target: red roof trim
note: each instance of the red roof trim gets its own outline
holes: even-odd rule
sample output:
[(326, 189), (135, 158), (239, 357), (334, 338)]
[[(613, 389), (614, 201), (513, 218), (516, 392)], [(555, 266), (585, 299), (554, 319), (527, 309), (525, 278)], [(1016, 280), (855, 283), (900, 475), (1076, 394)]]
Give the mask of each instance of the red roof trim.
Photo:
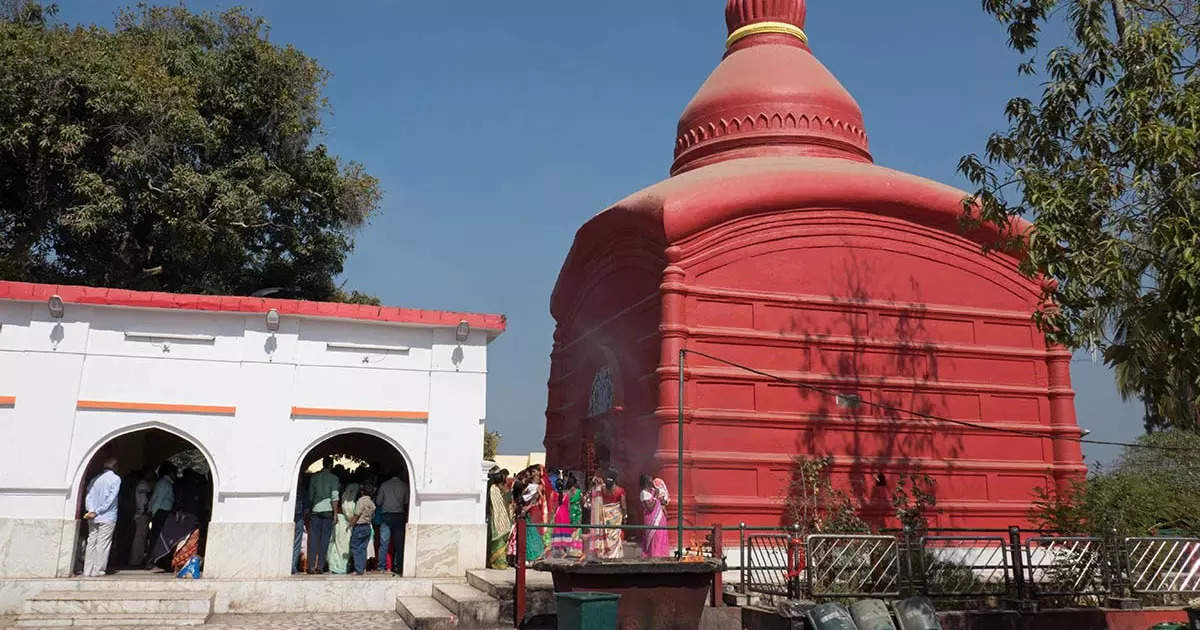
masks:
[(427, 310), (393, 307), (232, 296), (181, 294), (79, 286), (41, 284), (6, 281), (0, 281), (0, 300), (41, 301), (57, 294), (67, 303), (109, 306), (237, 313), (264, 313), (273, 308), (283, 315), (344, 319), (373, 322), (452, 327), (465, 320), (472, 328), (486, 330), (498, 334), (506, 331), (506, 316), (497, 314), (482, 314)]

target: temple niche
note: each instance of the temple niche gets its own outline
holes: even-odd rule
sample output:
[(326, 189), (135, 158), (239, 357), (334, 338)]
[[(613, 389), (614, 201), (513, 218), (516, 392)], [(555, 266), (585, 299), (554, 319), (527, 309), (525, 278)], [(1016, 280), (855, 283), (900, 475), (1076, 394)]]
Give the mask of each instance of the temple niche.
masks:
[(936, 526), (963, 527), (1026, 526), (1034, 487), (1060, 487), (1085, 472), (1078, 443), (1050, 436), (1078, 437), (1067, 351), (1049, 346), (1030, 319), (1041, 298), (1038, 282), (1020, 274), (1016, 258), (981, 252), (981, 243), (997, 235), (985, 228), (966, 235), (959, 226), (964, 191), (873, 164), (862, 112), (853, 98), (814, 55), (807, 42), (804, 0), (730, 0), (725, 11), (730, 34), (724, 58), (681, 114), (670, 177), (615, 204), (580, 227), (550, 301), (556, 326), (548, 400), (545, 444), (550, 466), (578, 469), (615, 468), (628, 487), (644, 472), (663, 478), (677, 494), (678, 355), (683, 347), (826, 390), (899, 409), (1008, 430), (1002, 433), (863, 405), (840, 405), (836, 397), (690, 354), (686, 366), (684, 464), (685, 523), (779, 525), (783, 519), (782, 499), (796, 455), (832, 457), (835, 484), (853, 495), (871, 521), (889, 522), (888, 496), (902, 473), (919, 472), (933, 478), (937, 500)]

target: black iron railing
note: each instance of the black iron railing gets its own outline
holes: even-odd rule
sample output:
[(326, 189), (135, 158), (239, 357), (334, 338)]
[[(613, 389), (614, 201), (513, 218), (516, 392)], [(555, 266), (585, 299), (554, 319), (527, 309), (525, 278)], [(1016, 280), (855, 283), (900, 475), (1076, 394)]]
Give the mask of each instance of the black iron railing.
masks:
[[(1200, 538), (1174, 537), (1125, 538), (1058, 535), (1044, 530), (931, 528), (922, 530), (886, 530), (876, 535), (802, 534), (798, 528), (753, 527), (742, 524), (737, 529), (737, 593), (745, 597), (806, 598), (818, 600), (925, 595), (946, 606), (1027, 608), (1041, 606), (1100, 606), (1113, 599), (1158, 605), (1200, 595)], [(518, 520), (516, 531), (515, 623), (519, 626), (526, 616), (526, 528), (579, 529), (586, 548), (592, 536), (615, 529), (633, 533), (661, 530), (679, 533), (679, 526), (527, 524)], [(722, 537), (733, 532), (716, 527), (683, 527), (684, 534), (696, 535), (691, 544), (677, 544), (687, 555), (726, 560)], [(713, 606), (723, 605), (724, 584), (718, 572), (712, 590)]]

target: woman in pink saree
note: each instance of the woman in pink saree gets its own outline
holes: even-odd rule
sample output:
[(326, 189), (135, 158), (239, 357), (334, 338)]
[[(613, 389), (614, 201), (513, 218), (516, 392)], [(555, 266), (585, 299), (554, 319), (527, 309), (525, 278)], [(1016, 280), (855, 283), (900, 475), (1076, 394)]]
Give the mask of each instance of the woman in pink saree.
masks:
[[(557, 525), (580, 525), (582, 521), (583, 495), (577, 486), (577, 481), (573, 473), (566, 473), (558, 480), (560, 502), (553, 521)], [(581, 529), (574, 527), (555, 527), (552, 534), (551, 557), (576, 559), (582, 557), (584, 552)]]
[[(642, 475), (640, 479), (641, 492), (640, 499), (642, 503), (645, 525), (659, 527), (664, 527), (668, 524), (664, 507), (669, 501), (664, 483), (647, 475)], [(670, 551), (667, 529), (645, 530), (642, 540), (642, 550), (644, 558), (658, 558), (669, 557)]]

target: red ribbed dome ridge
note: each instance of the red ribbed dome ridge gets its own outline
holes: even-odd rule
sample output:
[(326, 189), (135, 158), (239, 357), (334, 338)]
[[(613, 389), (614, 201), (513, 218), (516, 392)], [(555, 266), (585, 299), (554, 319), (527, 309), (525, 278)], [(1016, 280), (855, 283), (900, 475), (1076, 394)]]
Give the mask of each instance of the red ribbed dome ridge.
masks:
[(727, 0), (726, 16), (730, 34), (725, 57), (685, 109), (678, 126), (672, 175), (727, 160), (771, 156), (807, 156), (868, 162), (872, 160), (861, 110), (853, 98), (812, 53), (803, 30), (806, 20), (805, 0)]
[(784, 22), (803, 29), (805, 25), (806, 13), (806, 0), (729, 0), (726, 9), (726, 21), (730, 35), (738, 29), (751, 24), (765, 22)]

